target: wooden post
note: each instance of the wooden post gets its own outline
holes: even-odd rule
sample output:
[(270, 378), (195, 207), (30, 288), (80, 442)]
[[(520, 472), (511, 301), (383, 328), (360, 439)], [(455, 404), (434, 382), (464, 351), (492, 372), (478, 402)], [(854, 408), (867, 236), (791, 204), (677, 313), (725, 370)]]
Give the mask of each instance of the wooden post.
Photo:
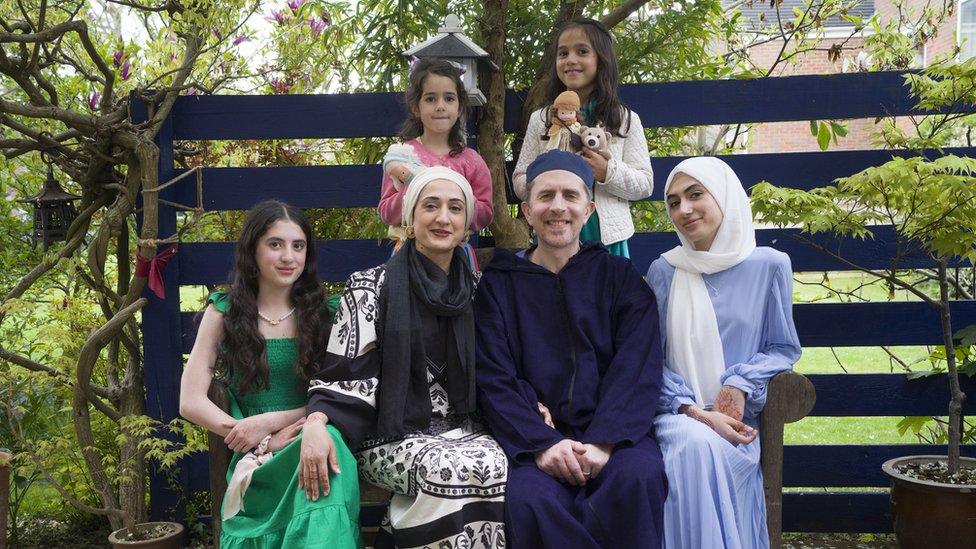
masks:
[(0, 450), (0, 549), (6, 549), (6, 535), (7, 519), (9, 508), (10, 467), (10, 463), (13, 456), (8, 452), (4, 450)]
[(816, 399), (816, 394), (812, 382), (802, 375), (792, 372), (784, 372), (775, 376), (769, 383), (766, 403), (760, 416), (761, 457), (767, 513), (767, 526), (771, 549), (779, 549), (782, 545), (782, 485), (783, 463), (783, 436), (785, 424), (795, 422), (804, 417), (811, 411)]
[[(227, 488), (227, 481), (226, 476), (231, 455), (222, 437), (211, 432), (208, 436), (209, 454), (209, 470), (211, 505), (211, 521), (214, 547), (219, 549), (219, 544), (221, 529), (221, 511), (222, 501)], [(215, 378), (211, 383), (208, 395), (212, 402), (225, 412), (229, 412), (229, 405), (226, 384)]]

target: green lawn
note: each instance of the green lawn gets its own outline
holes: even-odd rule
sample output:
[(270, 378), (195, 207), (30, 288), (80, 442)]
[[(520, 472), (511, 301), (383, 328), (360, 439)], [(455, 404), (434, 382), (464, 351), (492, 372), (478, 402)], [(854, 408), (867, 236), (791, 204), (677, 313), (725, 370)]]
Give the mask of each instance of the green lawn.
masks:
[[(908, 444), (918, 442), (913, 435), (899, 436), (896, 426), (901, 417), (810, 417), (785, 427), (784, 439), (786, 444)], [(848, 348), (804, 348), (802, 359), (794, 366), (797, 372), (805, 374), (830, 374), (899, 373), (905, 370), (880, 347), (852, 347)], [(889, 301), (889, 292), (887, 287), (857, 273), (830, 273), (829, 285), (843, 292), (848, 292), (854, 295), (832, 292), (819, 284), (823, 279), (822, 273), (804, 273), (796, 275), (793, 300), (797, 303), (855, 301), (859, 298), (868, 301)], [(889, 347), (894, 355), (914, 369), (927, 370), (929, 349), (923, 346)], [(902, 301), (910, 299), (904, 291), (897, 291), (894, 300)]]

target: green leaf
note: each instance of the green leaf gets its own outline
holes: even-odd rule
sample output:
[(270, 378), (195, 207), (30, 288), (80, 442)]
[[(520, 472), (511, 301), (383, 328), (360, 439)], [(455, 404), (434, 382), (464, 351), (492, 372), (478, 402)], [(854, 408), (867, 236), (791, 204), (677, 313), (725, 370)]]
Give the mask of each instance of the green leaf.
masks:
[(905, 435), (909, 430), (916, 435), (922, 431), (928, 423), (932, 421), (932, 417), (928, 416), (909, 416), (902, 419), (897, 425), (899, 435)]
[(809, 122), (810, 126), (811, 135), (816, 137), (818, 134), (818, 125), (816, 120), (812, 120)]
[(835, 136), (843, 137), (847, 136), (848, 132), (847, 128), (841, 123), (833, 121), (830, 122), (832, 131)]
[(817, 136), (817, 141), (819, 146), (822, 151), (826, 151), (829, 146), (831, 137), (831, 133), (828, 125), (824, 122), (820, 122), (818, 131)]
[(954, 335), (954, 339), (959, 340), (963, 346), (971, 346), (976, 345), (976, 325), (969, 325), (957, 331)]

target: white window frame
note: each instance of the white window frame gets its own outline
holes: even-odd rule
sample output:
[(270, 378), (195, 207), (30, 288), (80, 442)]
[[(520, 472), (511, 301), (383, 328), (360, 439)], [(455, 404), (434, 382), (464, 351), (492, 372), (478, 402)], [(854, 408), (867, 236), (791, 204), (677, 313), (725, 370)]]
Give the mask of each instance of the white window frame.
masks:
[[(955, 43), (960, 49), (959, 53), (956, 56), (956, 60), (960, 62), (966, 60), (962, 58), (962, 42), (963, 38), (961, 28), (963, 5), (969, 3), (976, 10), (976, 0), (958, 0), (956, 6), (956, 38)], [(969, 42), (969, 46), (976, 48), (976, 29), (974, 29), (973, 36)], [(976, 50), (974, 50), (973, 56), (976, 56)]]

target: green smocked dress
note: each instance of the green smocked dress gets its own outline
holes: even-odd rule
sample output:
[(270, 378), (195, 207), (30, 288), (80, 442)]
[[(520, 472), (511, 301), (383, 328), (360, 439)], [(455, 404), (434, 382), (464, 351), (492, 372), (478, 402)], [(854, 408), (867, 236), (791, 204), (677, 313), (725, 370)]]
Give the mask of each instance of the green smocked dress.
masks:
[[(312, 502), (298, 486), (298, 470), (300, 459), (301, 435), (255, 470), (244, 496), (243, 509), (235, 516), (222, 522), (220, 545), (222, 549), (320, 548), (339, 549), (357, 549), (363, 547), (359, 527), (359, 487), (356, 460), (336, 428), (326, 425), (335, 443), (341, 474), (330, 473), (331, 494)], [(236, 419), (267, 412), (304, 408), (306, 401), (305, 392), (299, 390), (294, 368), (297, 357), (297, 341), (292, 338), (266, 339), (266, 349), (269, 366), (270, 389), (239, 395), (233, 379), (229, 385), (229, 414)], [(230, 305), (229, 297), (224, 292), (214, 292), (209, 299), (218, 311), (225, 313)], [(244, 455), (234, 452), (227, 475), (228, 482), (236, 464)]]
[[(599, 212), (595, 211), (581, 229), (580, 238), (581, 242), (591, 241), (602, 242), (602, 237), (600, 229)], [(627, 240), (605, 245), (609, 252), (614, 255), (630, 258), (628, 242)], [(595, 100), (591, 98), (588, 103), (580, 109), (580, 113), (583, 117), (587, 125), (595, 125), (592, 115), (592, 112), (595, 107)]]

